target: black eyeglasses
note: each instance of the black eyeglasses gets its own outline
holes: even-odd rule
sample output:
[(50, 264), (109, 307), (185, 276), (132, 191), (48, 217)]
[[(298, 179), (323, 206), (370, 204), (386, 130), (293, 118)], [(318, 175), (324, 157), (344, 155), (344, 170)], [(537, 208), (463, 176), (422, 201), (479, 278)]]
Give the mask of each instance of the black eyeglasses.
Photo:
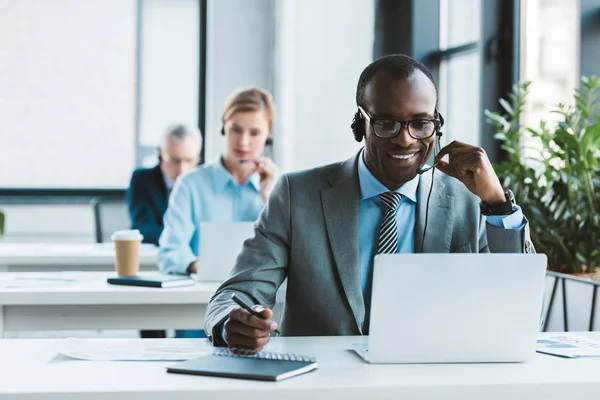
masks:
[(427, 139), (433, 135), (443, 124), (443, 117), (436, 111), (436, 116), (440, 116), (440, 119), (418, 119), (405, 121), (391, 118), (373, 118), (360, 106), (358, 106), (359, 111), (366, 120), (366, 121), (372, 125), (375, 135), (381, 138), (392, 138), (398, 135), (401, 130), (404, 126), (407, 126), (408, 132), (411, 137), (418, 140), (422, 140)]

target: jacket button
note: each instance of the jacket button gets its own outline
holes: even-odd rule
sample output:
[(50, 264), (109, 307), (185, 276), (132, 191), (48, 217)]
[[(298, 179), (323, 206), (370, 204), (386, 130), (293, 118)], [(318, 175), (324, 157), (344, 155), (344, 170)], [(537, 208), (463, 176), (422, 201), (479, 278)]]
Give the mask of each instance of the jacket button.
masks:
[(528, 240), (526, 240), (525, 243), (525, 252), (527, 253), (531, 253), (531, 242)]

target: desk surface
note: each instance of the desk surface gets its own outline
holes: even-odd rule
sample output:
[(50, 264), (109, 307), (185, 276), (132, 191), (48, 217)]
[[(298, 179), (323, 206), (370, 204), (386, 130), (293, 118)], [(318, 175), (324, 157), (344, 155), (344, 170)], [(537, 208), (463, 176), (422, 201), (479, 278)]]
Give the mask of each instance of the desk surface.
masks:
[[(183, 303), (198, 304), (207, 304), (211, 297), (219, 287), (220, 282), (196, 282), (194, 286), (169, 288), (155, 288), (134, 286), (112, 285), (106, 282), (107, 277), (117, 275), (113, 272), (81, 272), (9, 272), (0, 274), (0, 306), (15, 305), (45, 305), (128, 304), (179, 304)], [(143, 272), (143, 275), (152, 275), (157, 273)]]
[[(107, 266), (114, 269), (114, 247), (112, 243), (91, 244), (80, 243), (76, 244), (54, 243), (0, 243), (0, 265), (9, 266), (41, 266), (49, 268), (59, 266), (78, 266), (82, 269), (86, 269), (91, 266)], [(156, 246), (143, 244), (140, 249), (140, 265), (145, 266), (151, 266), (156, 267), (156, 258), (158, 250)]]
[[(208, 302), (219, 287), (220, 282), (196, 282), (194, 286), (173, 288), (156, 288), (114, 285), (106, 284), (106, 278), (116, 274), (107, 272), (15, 272), (0, 273), (0, 338), (4, 332), (19, 331), (122, 329), (201, 329)], [(285, 296), (285, 287), (278, 292), (278, 303), (282, 303)], [(279, 309), (276, 305), (275, 312), (278, 316)], [(141, 274), (156, 274), (149, 272), (145, 272)]]
[(219, 282), (202, 283), (197, 281), (194, 286), (171, 288), (159, 288), (113, 285), (106, 283), (107, 276), (115, 276), (115, 272), (54, 272), (48, 273), (22, 272), (12, 273), (0, 273), (0, 338), (4, 332), (15, 331), (122, 329), (197, 329), (201, 328), (208, 302), (219, 286)]
[[(348, 351), (352, 343), (364, 341), (365, 337), (305, 337), (301, 338), (274, 338), (269, 345), (272, 351), (293, 352), (318, 357), (319, 369), (308, 374), (276, 383), (168, 374), (164, 369), (170, 362), (98, 362), (74, 360), (57, 355), (57, 340), (0, 340), (0, 399), (19, 396), (18, 399), (116, 399), (141, 400), (168, 399), (172, 400), (191, 399), (278, 399), (372, 399), (376, 398), (397, 399), (402, 398), (421, 399), (545, 399), (597, 399), (600, 389), (600, 358), (570, 360), (539, 354), (530, 362), (522, 364), (382, 365), (368, 365)], [(586, 334), (590, 338), (600, 339), (600, 333)], [(210, 344), (206, 343), (208, 353)]]

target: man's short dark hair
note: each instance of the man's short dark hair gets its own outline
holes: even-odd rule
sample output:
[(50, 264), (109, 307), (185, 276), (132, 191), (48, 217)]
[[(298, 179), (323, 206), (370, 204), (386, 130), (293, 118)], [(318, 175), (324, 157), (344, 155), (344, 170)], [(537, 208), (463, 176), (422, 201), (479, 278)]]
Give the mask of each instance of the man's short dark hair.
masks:
[(365, 105), (365, 94), (366, 88), (371, 81), (379, 71), (384, 71), (395, 77), (402, 79), (406, 79), (412, 75), (414, 71), (419, 70), (425, 74), (431, 81), (434, 85), (436, 92), (436, 98), (438, 91), (436, 83), (432, 73), (424, 64), (408, 56), (401, 54), (394, 54), (381, 57), (370, 64), (364, 69), (360, 76), (357, 87), (356, 96), (356, 101), (357, 105)]

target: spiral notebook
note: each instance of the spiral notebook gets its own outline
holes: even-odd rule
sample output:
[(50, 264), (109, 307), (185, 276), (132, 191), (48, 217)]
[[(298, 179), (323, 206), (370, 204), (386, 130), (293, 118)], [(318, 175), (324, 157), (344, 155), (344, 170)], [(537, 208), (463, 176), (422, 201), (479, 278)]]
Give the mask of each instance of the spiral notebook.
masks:
[(238, 350), (234, 353), (230, 349), (218, 348), (212, 354), (166, 367), (168, 372), (175, 373), (212, 376), (269, 381), (278, 381), (309, 372), (318, 367), (316, 359), (295, 354), (264, 352), (254, 354)]

